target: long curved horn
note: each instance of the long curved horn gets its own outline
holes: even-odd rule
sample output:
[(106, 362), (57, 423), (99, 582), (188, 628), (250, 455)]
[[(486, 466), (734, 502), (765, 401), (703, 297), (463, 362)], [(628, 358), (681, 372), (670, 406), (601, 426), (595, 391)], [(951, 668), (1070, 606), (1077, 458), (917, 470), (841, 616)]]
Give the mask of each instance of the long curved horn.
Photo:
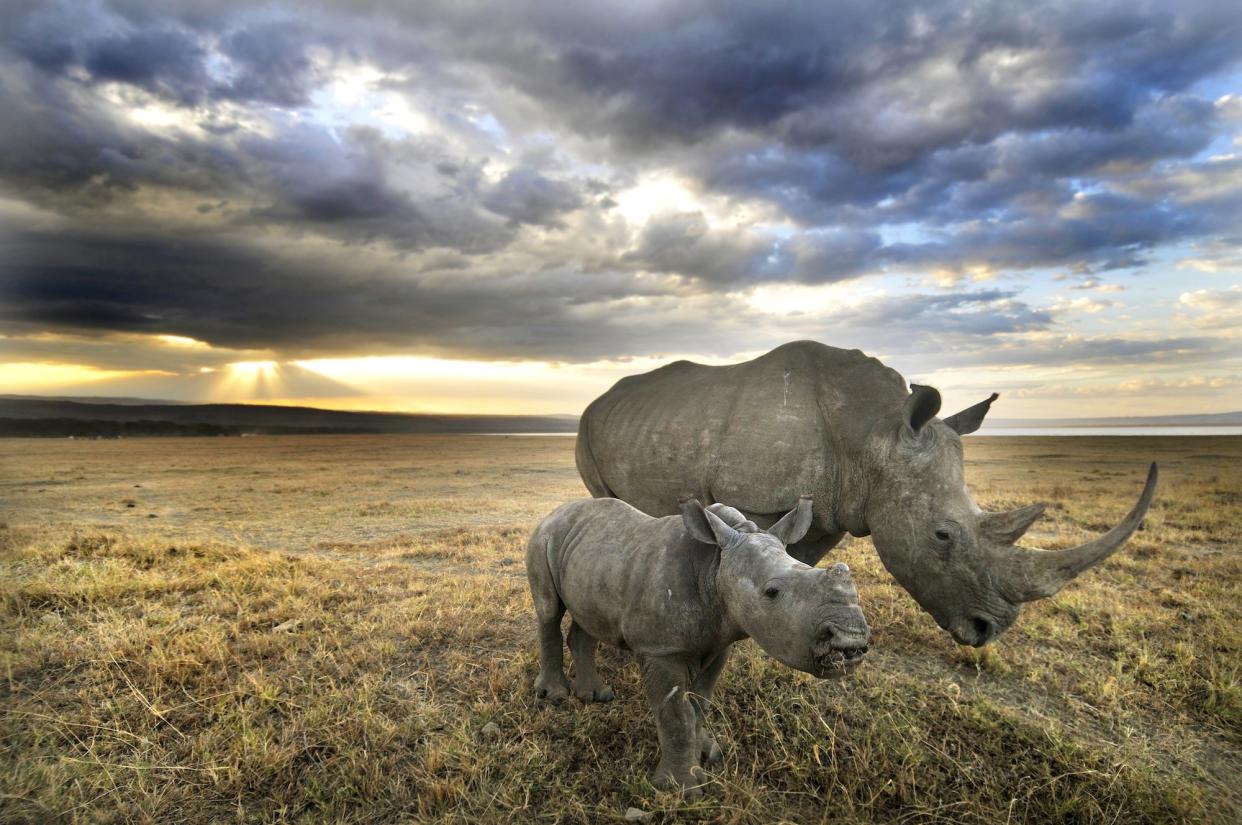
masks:
[(1013, 548), (1011, 582), (1013, 600), (1023, 602), (1049, 597), (1082, 572), (1099, 563), (1118, 550), (1139, 527), (1154, 497), (1158, 475), (1157, 465), (1152, 463), (1144, 489), (1137, 503), (1122, 521), (1101, 537), (1076, 547), (1060, 551), (1029, 551)]

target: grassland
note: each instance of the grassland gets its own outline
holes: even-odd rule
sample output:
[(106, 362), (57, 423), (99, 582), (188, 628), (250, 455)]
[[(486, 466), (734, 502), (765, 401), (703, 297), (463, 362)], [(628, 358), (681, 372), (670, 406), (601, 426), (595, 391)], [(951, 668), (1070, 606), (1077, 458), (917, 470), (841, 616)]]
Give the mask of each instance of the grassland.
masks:
[(0, 440), (0, 820), (8, 822), (271, 821), (609, 822), (635, 806), (659, 821), (762, 822), (1237, 822), (1242, 814), (1242, 438), (1028, 438), (968, 440), (968, 474), (981, 505), (996, 508), (1043, 500), (1055, 503), (1030, 540), (1045, 547), (1067, 546), (1106, 528), (1130, 506), (1151, 459), (1162, 463), (1161, 491), (1145, 526), (1123, 553), (1049, 601), (1031, 605), (1001, 642), (979, 651), (958, 648), (890, 581), (867, 540), (850, 540), (833, 556), (850, 562), (875, 634), (875, 653), (851, 680), (821, 683), (781, 667), (744, 642), (722, 680), (712, 718), (727, 758), (705, 800), (690, 803), (652, 789), (646, 780), (657, 746), (631, 661), (605, 650), (600, 665), (619, 698), (607, 706), (540, 706), (530, 693), (536, 663), (521, 556), (527, 530), (557, 502), (581, 495), (568, 438), (382, 436), (100, 441)]

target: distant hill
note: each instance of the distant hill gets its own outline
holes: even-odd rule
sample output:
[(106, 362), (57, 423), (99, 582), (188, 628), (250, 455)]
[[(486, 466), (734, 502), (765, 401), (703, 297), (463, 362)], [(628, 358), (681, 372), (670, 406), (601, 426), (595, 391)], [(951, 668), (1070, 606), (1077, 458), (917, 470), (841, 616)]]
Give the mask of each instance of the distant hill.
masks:
[(1120, 427), (1143, 427), (1158, 426), (1181, 427), (1224, 426), (1242, 426), (1242, 411), (1212, 414), (1187, 414), (1156, 416), (1128, 417), (1109, 417), (1054, 419), (987, 419), (985, 426), (990, 425), (1003, 428), (1029, 428)]
[[(338, 411), (315, 408), (244, 404), (196, 404), (136, 398), (113, 398), (103, 399), (0, 395), (0, 436), (35, 437), (150, 435), (239, 435), (243, 433), (287, 434), (402, 433), (574, 433), (577, 428), (577, 417), (569, 415), (452, 415)], [(1224, 413), (1131, 417), (1109, 417), (1058, 419), (989, 419), (984, 427), (1013, 428), (1071, 429), (1079, 427), (1242, 426), (1242, 411)]]
[(237, 404), (183, 404), (154, 402), (132, 403), (101, 403), (49, 398), (16, 397), (0, 395), (0, 436), (29, 436), (206, 435), (344, 433), (494, 433), (577, 432), (577, 417), (565, 415), (536, 416), (520, 415), (449, 415), (335, 411), (315, 408)]
[(0, 400), (28, 400), (73, 402), (97, 404), (138, 405), (183, 405), (191, 402), (169, 400), (126, 397), (84, 396), (44, 396), (5, 394), (0, 394)]

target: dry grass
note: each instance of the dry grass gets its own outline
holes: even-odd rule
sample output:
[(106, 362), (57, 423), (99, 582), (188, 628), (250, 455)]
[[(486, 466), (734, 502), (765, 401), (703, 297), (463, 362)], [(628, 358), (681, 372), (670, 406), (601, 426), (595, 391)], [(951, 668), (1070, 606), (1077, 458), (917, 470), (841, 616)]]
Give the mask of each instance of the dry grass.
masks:
[(520, 560), (527, 529), (559, 500), (582, 494), (572, 466), (572, 439), (391, 437), (0, 442), (0, 696), (0, 821), (30, 821), (617, 821), (629, 805), (656, 813), (656, 821), (770, 822), (1237, 821), (1242, 811), (1236, 779), (1242, 774), (1242, 554), (1242, 439), (974, 439), (968, 445), (969, 475), (984, 506), (1010, 506), (1039, 498), (1057, 502), (1034, 539), (1051, 548), (1072, 543), (1117, 519), (1138, 493), (1147, 459), (1162, 461), (1162, 488), (1148, 523), (1126, 552), (1052, 600), (1032, 606), (1001, 642), (980, 652), (956, 648), (887, 576), (867, 541), (849, 541), (838, 554), (852, 565), (876, 638), (877, 654), (851, 681), (821, 683), (783, 668), (746, 642), (723, 678), (713, 720), (727, 760), (706, 800), (688, 805), (645, 782), (657, 746), (632, 663), (615, 651), (600, 658), (619, 699), (609, 706), (540, 707), (528, 690), (536, 670), (529, 602)]

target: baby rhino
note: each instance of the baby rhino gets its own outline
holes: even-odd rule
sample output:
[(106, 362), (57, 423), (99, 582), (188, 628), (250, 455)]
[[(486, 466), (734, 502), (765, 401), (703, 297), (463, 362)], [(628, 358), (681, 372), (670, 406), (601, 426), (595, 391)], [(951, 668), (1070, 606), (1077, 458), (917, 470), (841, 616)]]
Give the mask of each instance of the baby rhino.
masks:
[(839, 563), (826, 570), (811, 567), (788, 556), (784, 547), (802, 538), (812, 522), (812, 506), (808, 497), (765, 532), (733, 508), (718, 504), (705, 509), (697, 500), (682, 502), (680, 517), (651, 518), (618, 499), (577, 500), (559, 507), (536, 528), (527, 547), (526, 564), (538, 619), (540, 673), (534, 684), (539, 697), (557, 701), (567, 696), (570, 686), (564, 675), (560, 622), (567, 609), (572, 616), (567, 639), (576, 670), (572, 691), (583, 702), (611, 700), (614, 693), (596, 674), (594, 655), (599, 639), (636, 654), (640, 664), (644, 689), (656, 719), (661, 756), (651, 780), (660, 788), (682, 787), (697, 797), (701, 759), (708, 764), (721, 760), (720, 748), (704, 728), (704, 712), (733, 643), (750, 636), (768, 653), (786, 665), (822, 678), (838, 677), (852, 670), (868, 648), (869, 633), (847, 565)]

